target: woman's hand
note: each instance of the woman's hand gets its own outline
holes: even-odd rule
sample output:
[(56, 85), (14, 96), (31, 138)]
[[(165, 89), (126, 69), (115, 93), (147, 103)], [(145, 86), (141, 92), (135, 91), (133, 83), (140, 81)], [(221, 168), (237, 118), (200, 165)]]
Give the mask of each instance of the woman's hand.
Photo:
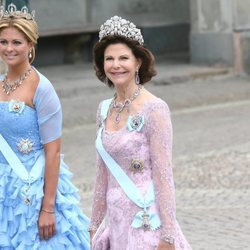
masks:
[(156, 249), (157, 250), (175, 250), (175, 248), (174, 244), (171, 244), (166, 242), (162, 240), (161, 239)]
[(92, 242), (94, 235), (96, 232), (96, 230), (92, 230), (88, 233), (90, 233), (90, 248), (91, 250), (93, 246)]
[(48, 240), (56, 234), (56, 230), (55, 217), (54, 213), (46, 212), (42, 210), (41, 210), (38, 221), (39, 232), (40, 240)]
[(41, 209), (38, 221), (39, 235), (41, 240), (48, 240), (56, 234), (56, 226), (54, 210), (55, 204), (55, 200), (57, 189), (60, 165), (60, 139), (55, 140), (44, 145), (45, 157), (45, 166), (44, 189), (44, 196), (42, 202)]

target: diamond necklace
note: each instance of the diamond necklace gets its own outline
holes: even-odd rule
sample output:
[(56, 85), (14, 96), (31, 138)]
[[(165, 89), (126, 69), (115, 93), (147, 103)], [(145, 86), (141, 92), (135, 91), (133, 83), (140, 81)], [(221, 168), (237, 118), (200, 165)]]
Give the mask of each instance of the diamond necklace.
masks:
[(9, 83), (7, 79), (7, 74), (9, 73), (6, 73), (4, 78), (2, 82), (3, 92), (4, 92), (8, 95), (12, 92), (16, 90), (30, 74), (32, 70), (32, 68), (30, 68), (21, 76), (20, 77), (20, 78), (14, 81), (12, 82), (14, 83)]
[(129, 113), (129, 109), (131, 105), (131, 104), (140, 94), (141, 88), (142, 90), (142, 85), (139, 85), (137, 90), (133, 93), (132, 97), (127, 99), (123, 102), (116, 103), (117, 94), (115, 94), (110, 106), (109, 114), (111, 117), (112, 113), (112, 109), (114, 109), (116, 111), (115, 122), (116, 123), (118, 124), (120, 121), (121, 112), (126, 108)]

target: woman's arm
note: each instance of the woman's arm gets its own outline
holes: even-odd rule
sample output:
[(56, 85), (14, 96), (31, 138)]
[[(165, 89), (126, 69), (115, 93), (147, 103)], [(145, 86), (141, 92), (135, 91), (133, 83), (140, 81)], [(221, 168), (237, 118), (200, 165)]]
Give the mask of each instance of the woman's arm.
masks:
[(170, 112), (166, 103), (162, 102), (152, 108), (152, 112), (150, 114), (149, 129), (148, 129), (150, 145), (150, 154), (152, 166), (154, 189), (155, 187), (156, 204), (159, 209), (159, 213), (162, 225), (161, 234), (161, 240), (158, 249), (174, 249), (174, 244), (173, 244), (175, 236), (176, 214), (175, 192), (172, 168), (172, 127), (170, 115)]
[[(106, 198), (108, 183), (108, 172), (106, 167), (101, 157), (97, 151), (96, 156), (96, 174), (95, 189), (93, 198), (92, 211), (90, 227), (89, 227), (91, 242), (98, 228), (102, 222), (105, 216), (106, 212)], [(103, 104), (99, 104), (96, 117), (97, 129), (100, 127), (101, 121), (101, 105)]]
[(38, 222), (40, 238), (47, 240), (53, 236), (56, 232), (56, 225), (55, 221), (54, 208), (57, 189), (58, 180), (60, 165), (60, 156), (61, 138), (51, 142), (44, 145), (45, 157), (45, 166), (44, 189), (44, 195)]
[(97, 153), (97, 169), (95, 187), (93, 202), (92, 209), (91, 221), (89, 230), (90, 232), (91, 241), (96, 231), (102, 222), (105, 216), (106, 212), (106, 197), (108, 182), (108, 178), (106, 166), (104, 164), (100, 156)]
[(62, 113), (60, 101), (52, 85), (48, 79), (38, 72), (40, 80), (34, 95), (33, 102), (35, 109), (36, 109), (40, 136), (41, 142), (44, 146), (45, 158), (44, 189), (44, 195), (38, 222), (40, 238), (43, 239), (48, 239), (53, 236), (56, 232), (56, 226), (54, 212), (54, 207), (57, 189), (58, 180), (60, 164), (61, 134), (62, 136)]

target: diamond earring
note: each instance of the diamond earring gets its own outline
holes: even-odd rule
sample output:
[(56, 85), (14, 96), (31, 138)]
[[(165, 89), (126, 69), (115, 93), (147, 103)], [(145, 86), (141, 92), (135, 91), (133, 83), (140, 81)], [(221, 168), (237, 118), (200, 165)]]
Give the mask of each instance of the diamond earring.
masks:
[(140, 83), (139, 72), (139, 68), (136, 72), (135, 77), (135, 82), (138, 86)]
[(105, 77), (104, 84), (108, 86), (108, 77)]

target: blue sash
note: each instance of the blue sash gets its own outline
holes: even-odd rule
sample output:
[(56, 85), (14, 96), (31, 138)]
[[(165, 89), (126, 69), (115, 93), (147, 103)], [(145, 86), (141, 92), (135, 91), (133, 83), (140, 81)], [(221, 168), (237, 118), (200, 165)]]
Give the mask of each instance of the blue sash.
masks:
[(137, 228), (142, 227), (145, 231), (150, 229), (155, 230), (160, 227), (161, 223), (158, 215), (148, 210), (154, 203), (155, 201), (154, 187), (152, 181), (151, 182), (148, 191), (144, 199), (136, 186), (126, 174), (118, 164), (107, 152), (103, 146), (102, 141), (102, 133), (104, 126), (104, 122), (107, 116), (108, 111), (112, 98), (107, 100), (103, 101), (102, 108), (101, 107), (102, 124), (99, 129), (97, 136), (96, 142), (96, 146), (97, 150), (108, 168), (119, 184), (130, 200), (134, 202), (138, 206), (143, 209), (136, 214), (132, 223), (132, 227)]
[(0, 150), (13, 171), (25, 184), (21, 190), (21, 195), (24, 201), (27, 205), (31, 205), (31, 202), (29, 192), (31, 184), (37, 180), (37, 179), (43, 175), (44, 168), (45, 164), (45, 160), (44, 155), (41, 151), (41, 153), (35, 163), (30, 172), (27, 171), (27, 170), (15, 153), (1, 134), (0, 135)]

